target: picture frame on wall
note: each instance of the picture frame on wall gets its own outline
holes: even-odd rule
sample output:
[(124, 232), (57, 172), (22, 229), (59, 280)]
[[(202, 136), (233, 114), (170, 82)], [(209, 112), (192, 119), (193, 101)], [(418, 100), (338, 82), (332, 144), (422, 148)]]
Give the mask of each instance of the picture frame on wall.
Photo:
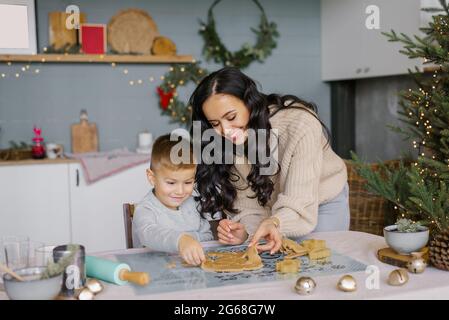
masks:
[(0, 0), (0, 54), (37, 54), (37, 40), (36, 25), (35, 0)]

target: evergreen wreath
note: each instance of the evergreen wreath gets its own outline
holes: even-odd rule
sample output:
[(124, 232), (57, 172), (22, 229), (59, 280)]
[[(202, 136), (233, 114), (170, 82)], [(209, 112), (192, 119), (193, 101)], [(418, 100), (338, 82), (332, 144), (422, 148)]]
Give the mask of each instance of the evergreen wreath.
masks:
[[(272, 51), (277, 45), (275, 38), (279, 37), (277, 26), (274, 22), (269, 22), (263, 8), (257, 0), (252, 0), (261, 11), (261, 19), (258, 29), (250, 28), (257, 36), (256, 44), (252, 46), (246, 42), (241, 49), (235, 52), (230, 52), (221, 41), (217, 33), (213, 12), (213, 8), (222, 0), (215, 0), (209, 9), (207, 23), (200, 22), (202, 26), (199, 32), (202, 36), (204, 40), (204, 44), (203, 53), (208, 61), (212, 59), (216, 62), (220, 63), (224, 66), (233, 66), (242, 69), (246, 68), (255, 60), (263, 62), (265, 58), (271, 55)], [(157, 89), (158, 94), (163, 115), (171, 116), (171, 123), (179, 123), (184, 126), (188, 126), (191, 122), (192, 108), (178, 99), (176, 88), (179, 86), (186, 86), (191, 80), (197, 85), (202, 78), (208, 74), (207, 70), (200, 68), (198, 61), (191, 64), (175, 64), (171, 66), (169, 71), (162, 77), (163, 82)]]
[(191, 80), (197, 85), (203, 77), (207, 75), (207, 71), (199, 67), (199, 62), (188, 64), (175, 64), (171, 66), (169, 71), (162, 77), (163, 83), (156, 88), (160, 99), (160, 106), (162, 110), (161, 114), (171, 116), (171, 123), (180, 123), (186, 127), (191, 122), (192, 108), (191, 106), (186, 106), (186, 104), (179, 100), (176, 90), (177, 86), (186, 86)]
[(215, 19), (213, 13), (213, 8), (222, 0), (215, 0), (209, 9), (207, 23), (200, 21), (201, 25), (200, 34), (204, 41), (203, 53), (208, 61), (212, 60), (217, 63), (220, 63), (224, 66), (233, 66), (242, 69), (246, 68), (255, 60), (262, 62), (269, 56), (277, 45), (275, 38), (279, 37), (276, 23), (268, 21), (267, 17), (263, 8), (258, 0), (252, 0), (261, 11), (260, 23), (257, 29), (250, 28), (257, 36), (256, 44), (252, 46), (248, 43), (243, 44), (241, 49), (235, 52), (230, 52), (223, 43), (217, 33)]

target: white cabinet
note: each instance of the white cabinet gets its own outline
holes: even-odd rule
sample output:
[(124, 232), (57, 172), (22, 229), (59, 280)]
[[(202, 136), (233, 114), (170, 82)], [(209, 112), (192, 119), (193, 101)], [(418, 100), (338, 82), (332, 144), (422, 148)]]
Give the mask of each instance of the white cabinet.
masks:
[(127, 248), (126, 247), (122, 205), (127, 202), (134, 203), (140, 201), (149, 190), (150, 186), (146, 178), (146, 171), (148, 164), (139, 165), (98, 181), (90, 185), (86, 185), (81, 166), (77, 163), (73, 163), (69, 165), (70, 170), (71, 219), (73, 242), (84, 245), (87, 252), (93, 252)]
[(9, 165), (0, 167), (0, 236), (11, 235), (28, 235), (32, 240), (45, 242), (50, 245), (70, 243), (78, 243), (84, 245), (87, 252), (92, 252), (121, 249), (126, 247), (122, 205), (127, 202), (134, 203), (140, 201), (150, 189), (146, 176), (147, 164), (136, 166), (89, 185), (85, 183), (82, 169), (80, 163)]
[[(403, 48), (400, 43), (389, 42), (387, 37), (380, 33), (395, 30), (398, 34), (403, 33), (411, 36), (420, 34), (421, 14), (421, 0), (321, 0), (321, 27), (322, 76), (322, 80), (339, 80), (394, 75), (407, 73), (408, 68), (414, 69), (416, 65), (421, 66), (422, 62), (416, 59), (409, 59), (398, 51)], [(376, 6), (379, 10), (379, 29), (369, 29), (366, 25), (366, 19), (370, 20), (373, 11), (365, 12), (368, 6)]]
[(68, 164), (40, 165), (30, 165), (0, 166), (0, 236), (11, 235), (25, 235), (36, 241), (40, 241), (49, 244), (61, 244), (69, 242), (71, 238), (68, 177)]

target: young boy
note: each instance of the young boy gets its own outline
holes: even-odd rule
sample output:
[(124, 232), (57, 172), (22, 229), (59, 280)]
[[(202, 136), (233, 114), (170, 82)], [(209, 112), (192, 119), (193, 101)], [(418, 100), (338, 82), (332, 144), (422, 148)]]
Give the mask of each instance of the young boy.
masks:
[(193, 162), (193, 152), (190, 146), (190, 163), (175, 164), (170, 157), (172, 149), (179, 141), (170, 141), (170, 135), (165, 135), (158, 138), (153, 145), (150, 169), (147, 169), (147, 176), (153, 188), (136, 207), (133, 219), (133, 242), (135, 247), (145, 246), (157, 251), (174, 252), (178, 251), (184, 260), (191, 265), (198, 265), (206, 259), (200, 241), (213, 240), (209, 222), (201, 217), (197, 210), (192, 195), (195, 180), (196, 166)]

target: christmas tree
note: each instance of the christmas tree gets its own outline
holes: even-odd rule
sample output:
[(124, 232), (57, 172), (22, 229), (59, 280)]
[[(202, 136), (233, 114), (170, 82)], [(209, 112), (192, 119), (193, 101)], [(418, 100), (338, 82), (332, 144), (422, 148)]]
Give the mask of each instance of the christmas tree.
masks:
[(402, 33), (398, 34), (394, 31), (384, 34), (390, 41), (403, 43), (404, 47), (400, 52), (412, 59), (422, 59), (424, 63), (424, 73), (417, 68), (413, 71), (409, 70), (418, 88), (400, 92), (401, 102), (400, 120), (406, 124), (405, 129), (399, 128), (392, 128), (411, 142), (417, 151), (416, 159), (410, 162), (403, 162), (396, 167), (381, 166), (381, 170), (373, 171), (353, 153), (354, 163), (359, 174), (367, 180), (366, 189), (370, 192), (382, 196), (393, 203), (400, 217), (410, 218), (430, 227), (432, 232), (440, 233), (448, 230), (449, 224), (449, 77), (449, 8), (447, 0), (440, 0), (441, 8), (426, 8), (422, 10), (433, 13), (432, 22), (426, 27), (421, 29), (424, 35), (411, 37)]

